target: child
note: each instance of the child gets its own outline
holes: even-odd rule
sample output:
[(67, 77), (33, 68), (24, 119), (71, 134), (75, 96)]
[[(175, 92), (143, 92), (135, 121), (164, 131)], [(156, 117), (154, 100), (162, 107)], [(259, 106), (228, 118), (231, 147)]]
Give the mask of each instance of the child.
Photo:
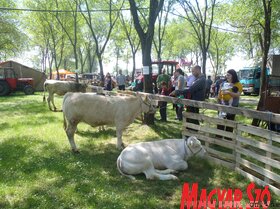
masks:
[[(232, 86), (232, 84), (227, 82), (223, 82), (225, 83), (222, 83), (221, 87), (220, 96), (221, 100), (221, 104), (225, 105), (232, 106), (233, 100), (233, 99), (228, 93), (226, 97), (226, 100), (225, 98), (225, 94), (223, 94), (223, 91), (230, 91), (236, 93), (238, 92), (238, 88), (236, 86)], [(228, 113), (223, 112), (219, 112), (219, 118), (225, 118), (227, 114)]]

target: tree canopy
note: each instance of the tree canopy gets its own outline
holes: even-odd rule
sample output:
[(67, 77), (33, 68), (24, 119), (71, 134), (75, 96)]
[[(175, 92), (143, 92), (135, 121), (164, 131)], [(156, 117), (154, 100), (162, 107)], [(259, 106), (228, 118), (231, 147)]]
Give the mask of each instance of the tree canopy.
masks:
[[(25, 46), (27, 42), (27, 37), (24, 33), (24, 32), (20, 30), (20, 17), (19, 19), (20, 12), (12, 12), (8, 10), (0, 9), (0, 61), (2, 60), (3, 61), (8, 58), (8, 57), (17, 55), (20, 52), (25, 49), (28, 49)], [(16, 6), (13, 0), (0, 0), (0, 4), (2, 8), (9, 8), (9, 7), (13, 8)]]
[[(229, 67), (225, 64), (235, 55), (240, 52), (245, 53), (244, 59), (254, 59), (257, 63), (261, 61), (264, 53), (272, 54), (279, 53), (280, 31), (279, 21), (280, 13), (280, 5), (274, 0), (231, 0), (227, 1), (209, 0), (202, 1), (178, 0), (159, 1), (137, 0), (128, 2), (109, 0), (103, 1), (97, 0), (93, 1), (83, 0), (43, 0), (39, 1), (23, 0), (17, 5), (14, 1), (0, 0), (2, 7), (0, 11), (0, 59), (4, 60), (15, 56), (19, 53), (31, 49), (37, 49), (39, 55), (33, 57), (34, 65), (40, 66), (41, 70), (47, 73), (59, 68), (68, 68), (74, 70), (78, 69), (80, 73), (87, 72), (99, 72), (103, 76), (103, 61), (115, 63), (115, 69), (122, 68), (117, 60), (124, 60), (128, 66), (131, 58), (133, 64), (131, 68), (123, 72), (134, 73), (136, 66), (136, 54), (142, 56), (142, 66), (150, 65), (151, 61), (159, 59), (174, 60), (186, 59), (194, 64), (198, 64), (205, 68), (203, 73), (210, 73), (214, 75), (222, 73)], [(271, 11), (270, 25), (266, 25), (268, 18), (264, 5), (270, 5)], [(267, 52), (265, 45), (270, 40), (270, 46)], [(266, 35), (269, 28), (271, 32), (269, 40)]]

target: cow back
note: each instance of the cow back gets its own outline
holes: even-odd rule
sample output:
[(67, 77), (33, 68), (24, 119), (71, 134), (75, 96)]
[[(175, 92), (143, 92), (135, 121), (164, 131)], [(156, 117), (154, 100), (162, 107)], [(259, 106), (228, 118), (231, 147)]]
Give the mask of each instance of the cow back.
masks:
[(141, 110), (141, 101), (139, 98), (132, 96), (107, 96), (99, 95), (92, 93), (68, 93), (64, 96), (63, 105), (63, 111), (67, 119), (72, 120), (76, 120), (80, 122), (84, 122), (88, 124), (93, 126), (104, 125), (108, 125), (125, 126), (133, 122), (136, 116)]

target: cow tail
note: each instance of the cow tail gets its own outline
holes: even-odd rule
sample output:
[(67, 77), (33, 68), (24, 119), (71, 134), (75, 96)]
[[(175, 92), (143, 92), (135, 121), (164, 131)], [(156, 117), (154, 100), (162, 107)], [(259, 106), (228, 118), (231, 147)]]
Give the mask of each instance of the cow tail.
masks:
[(131, 175), (125, 174), (121, 169), (121, 156), (119, 156), (117, 160), (117, 168), (118, 170), (121, 174), (122, 175), (127, 177), (131, 179), (131, 180), (135, 180), (135, 177)]
[(63, 113), (63, 126), (65, 131), (67, 127), (67, 123), (66, 118), (64, 112)]
[(64, 95), (62, 106), (63, 118), (63, 122), (64, 130), (66, 130), (67, 126), (67, 122), (65, 114), (65, 101), (68, 95), (68, 93), (65, 94), (67, 95)]

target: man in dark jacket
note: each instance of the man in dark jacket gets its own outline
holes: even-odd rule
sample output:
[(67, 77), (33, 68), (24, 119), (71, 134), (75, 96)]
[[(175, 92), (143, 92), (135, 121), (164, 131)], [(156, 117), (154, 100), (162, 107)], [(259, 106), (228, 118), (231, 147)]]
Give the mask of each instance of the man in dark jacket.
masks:
[[(200, 101), (204, 101), (205, 99), (206, 84), (206, 80), (205, 75), (204, 76), (201, 72), (201, 67), (198, 65), (197, 65), (192, 68), (192, 75), (196, 76), (194, 81), (187, 91), (188, 92), (190, 93), (191, 97), (190, 99), (193, 100)], [(188, 106), (187, 109), (188, 112), (199, 113), (199, 108), (197, 107)], [(194, 119), (187, 119), (187, 122), (193, 123), (199, 125), (199, 121)]]

